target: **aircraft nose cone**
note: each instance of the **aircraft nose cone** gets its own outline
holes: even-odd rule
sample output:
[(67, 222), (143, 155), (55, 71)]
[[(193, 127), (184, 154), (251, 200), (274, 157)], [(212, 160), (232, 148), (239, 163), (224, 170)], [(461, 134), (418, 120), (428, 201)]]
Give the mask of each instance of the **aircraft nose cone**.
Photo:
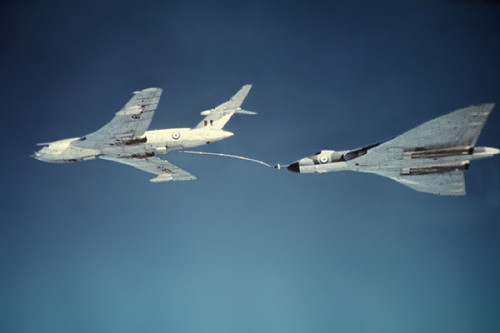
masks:
[(289, 165), (288, 165), (287, 169), (293, 172), (300, 172), (299, 163), (300, 162), (296, 162), (294, 163), (293, 163)]

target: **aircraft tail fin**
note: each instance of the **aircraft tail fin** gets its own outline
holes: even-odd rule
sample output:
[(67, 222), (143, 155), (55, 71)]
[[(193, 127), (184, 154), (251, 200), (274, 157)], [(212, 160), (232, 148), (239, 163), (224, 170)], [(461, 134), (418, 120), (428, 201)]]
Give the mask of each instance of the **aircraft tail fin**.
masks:
[(206, 117), (195, 127), (198, 128), (208, 127), (216, 129), (222, 129), (234, 114), (241, 114), (254, 115), (257, 113), (241, 109), (241, 105), (245, 99), (252, 86), (253, 85), (247, 84), (242, 87), (236, 94), (227, 101), (221, 104), (213, 109), (200, 112)]

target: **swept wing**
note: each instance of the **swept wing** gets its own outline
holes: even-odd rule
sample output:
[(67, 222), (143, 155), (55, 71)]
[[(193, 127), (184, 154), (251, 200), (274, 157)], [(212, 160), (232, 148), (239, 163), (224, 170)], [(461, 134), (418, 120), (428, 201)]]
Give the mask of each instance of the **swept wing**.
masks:
[(481, 104), (463, 108), (424, 123), (391, 140), (347, 153), (346, 158), (352, 156), (352, 162), (361, 167), (366, 167), (365, 172), (373, 173), (388, 177), (418, 191), (442, 195), (465, 195), (465, 183), (463, 170), (467, 169), (469, 161), (458, 162), (454, 165), (445, 165), (437, 163), (436, 166), (428, 166), (420, 168), (405, 168), (405, 160), (430, 159), (470, 153), (471, 149), (475, 145), (488, 116), (495, 104)]
[(401, 135), (374, 148), (371, 152), (375, 152), (395, 148), (409, 149), (414, 148), (437, 149), (441, 148), (462, 147), (473, 147), (475, 144), (486, 121), (488, 116), (495, 105), (492, 103), (475, 105), (460, 109), (424, 123), (408, 131)]
[(112, 145), (121, 144), (140, 139), (148, 128), (150, 124), (162, 93), (162, 89), (158, 88), (149, 88), (141, 91), (134, 92), (134, 96), (130, 99), (122, 109), (116, 113), (114, 118), (107, 124), (98, 130), (87, 135), (72, 144), (84, 148), (99, 148), (105, 145)]
[(390, 140), (372, 145), (360, 149), (352, 150), (344, 155), (347, 160), (355, 160), (356, 165), (371, 166), (378, 164), (381, 166), (393, 165), (407, 157), (413, 154), (422, 156), (431, 155), (441, 156), (452, 153), (467, 152), (475, 145), (488, 116), (495, 105), (496, 104), (481, 104), (463, 108), (424, 123)]
[(468, 166), (468, 162), (464, 162), (463, 164), (452, 166), (416, 169), (410, 170), (410, 169), (392, 172), (381, 170), (373, 173), (390, 178), (417, 191), (446, 196), (458, 196), (466, 194), (465, 185), (464, 171)]
[(100, 158), (107, 160), (132, 166), (143, 171), (157, 175), (155, 178), (150, 179), (151, 182), (178, 181), (198, 179), (195, 176), (188, 172), (165, 160), (153, 156), (149, 157), (119, 157), (101, 156)]

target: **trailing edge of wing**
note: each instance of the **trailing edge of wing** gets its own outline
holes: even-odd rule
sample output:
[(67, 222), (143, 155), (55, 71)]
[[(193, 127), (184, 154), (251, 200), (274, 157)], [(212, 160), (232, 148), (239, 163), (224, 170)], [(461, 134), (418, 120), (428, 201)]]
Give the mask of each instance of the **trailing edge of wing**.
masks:
[(465, 181), (464, 172), (461, 170), (453, 170), (447, 172), (439, 173), (390, 176), (388, 177), (396, 181), (417, 191), (446, 196), (460, 196), (466, 194), (465, 187)]
[(150, 179), (151, 182), (179, 181), (192, 180), (197, 179), (195, 176), (188, 172), (165, 160), (155, 157), (149, 157), (141, 158), (128, 156), (118, 157), (101, 156), (100, 158), (111, 161), (132, 166), (143, 171), (157, 175), (155, 178)]

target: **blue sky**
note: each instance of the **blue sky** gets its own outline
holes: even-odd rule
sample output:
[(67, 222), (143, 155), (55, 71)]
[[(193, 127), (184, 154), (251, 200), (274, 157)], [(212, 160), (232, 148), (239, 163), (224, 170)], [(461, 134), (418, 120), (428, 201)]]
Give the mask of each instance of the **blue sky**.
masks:
[[(421, 332), (491, 332), (500, 330), (500, 224), (500, 158), (473, 162), (466, 175), (468, 196), (455, 198), (426, 195), (379, 176), (346, 172), (321, 175), (301, 175), (234, 160), (169, 153), (165, 158), (198, 176), (199, 181), (151, 184), (148, 175), (129, 167), (99, 160), (69, 165), (46, 164), (29, 158), (37, 143), (87, 134), (105, 124), (136, 90), (156, 86), (165, 90), (150, 128), (189, 127), (198, 124), (201, 112), (226, 100), (246, 82), (254, 85), (243, 107), (258, 113), (257, 117), (235, 116), (225, 127), (236, 135), (204, 150), (240, 154), (273, 163), (288, 163), (321, 149), (351, 149), (390, 138), (439, 115), (475, 103), (500, 101), (500, 38), (500, 8), (495, 2), (467, 1), (369, 1), (329, 2), (127, 1), (26, 1), (1, 3), (0, 84), (3, 106), (0, 134), (4, 143), (0, 219), (0, 332)], [(500, 116), (495, 108), (477, 144), (500, 148)]]

